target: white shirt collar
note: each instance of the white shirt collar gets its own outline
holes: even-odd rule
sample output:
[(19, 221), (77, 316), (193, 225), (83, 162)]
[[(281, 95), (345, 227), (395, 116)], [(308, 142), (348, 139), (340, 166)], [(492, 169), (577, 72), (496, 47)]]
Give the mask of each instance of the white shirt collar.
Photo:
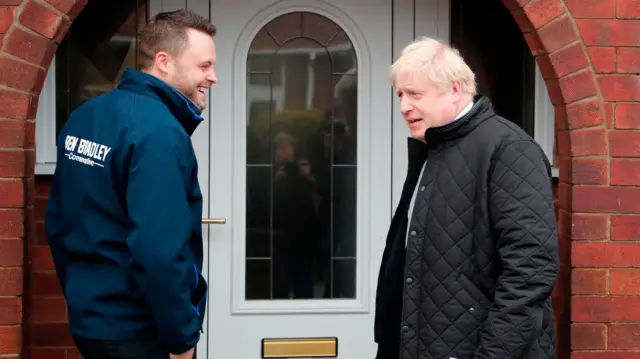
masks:
[(464, 107), (454, 120), (454, 121), (459, 119), (468, 113), (472, 108), (474, 103), (472, 99), (465, 107)]
[[(452, 123), (463, 117), (465, 115), (471, 110), (474, 104), (473, 100), (472, 100), (462, 109), (454, 120), (449, 123)], [(438, 127), (442, 127), (442, 126), (438, 126)], [(442, 125), (445, 126), (447, 125)]]

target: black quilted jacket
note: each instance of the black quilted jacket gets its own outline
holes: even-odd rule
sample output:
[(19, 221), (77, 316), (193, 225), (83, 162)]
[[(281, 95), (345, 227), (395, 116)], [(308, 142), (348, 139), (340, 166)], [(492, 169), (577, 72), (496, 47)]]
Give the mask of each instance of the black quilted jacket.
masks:
[[(551, 297), (559, 269), (556, 221), (552, 196), (550, 166), (541, 148), (518, 126), (496, 115), (488, 99), (478, 95), (471, 111), (462, 118), (444, 127), (429, 129), (426, 133), (426, 144), (409, 139), (409, 168), (400, 203), (393, 218), (381, 264), (376, 301), (375, 339), (378, 344), (378, 359), (540, 359), (555, 358), (554, 320)], [(412, 218), (406, 218), (409, 203), (425, 159), (427, 163), (417, 194)], [(408, 228), (409, 236), (406, 251), (404, 242)]]

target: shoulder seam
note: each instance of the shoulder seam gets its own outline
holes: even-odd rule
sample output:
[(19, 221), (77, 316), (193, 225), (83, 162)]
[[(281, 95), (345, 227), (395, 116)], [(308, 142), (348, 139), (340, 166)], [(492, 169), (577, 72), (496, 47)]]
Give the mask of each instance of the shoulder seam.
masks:
[[(491, 117), (491, 118), (495, 118), (496, 121), (501, 125), (512, 132), (519, 137), (521, 137), (522, 136), (516, 132), (520, 131), (524, 131), (524, 130), (514, 123), (496, 114)], [(527, 140), (529, 139), (525, 139), (519, 138), (522, 140)]]
[(517, 139), (515, 140), (511, 140), (501, 145), (499, 149), (492, 155), (490, 163), (491, 163), (491, 171), (492, 173), (495, 166), (495, 160), (501, 156), (507, 148), (516, 143), (525, 142), (532, 143), (541, 153), (545, 167), (547, 167), (548, 175), (551, 176), (551, 169), (545, 154), (539, 144), (533, 139)]

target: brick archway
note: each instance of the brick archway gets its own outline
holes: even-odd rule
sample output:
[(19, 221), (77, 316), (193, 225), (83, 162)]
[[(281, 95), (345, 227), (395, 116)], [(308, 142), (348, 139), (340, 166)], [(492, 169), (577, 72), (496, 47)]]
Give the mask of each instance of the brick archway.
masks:
[[(640, 95), (640, 47), (640, 3), (636, 0), (502, 0), (515, 18), (540, 66), (556, 111), (557, 148), (560, 161), (560, 183), (558, 189), (558, 216), (563, 270), (556, 293), (556, 303), (561, 331), (558, 339), (568, 351), (571, 342), (574, 359), (632, 358), (639, 353), (611, 354), (612, 350), (640, 350), (637, 340), (640, 324), (628, 324), (640, 321), (640, 292), (637, 288), (640, 274), (632, 269), (611, 269), (615, 267), (640, 267), (640, 244), (636, 243), (640, 218), (622, 213), (640, 213), (640, 188), (631, 187), (640, 184), (640, 161), (616, 159), (611, 157), (639, 157), (640, 132), (624, 131), (640, 127)], [(37, 236), (34, 217), (35, 117), (39, 94), (46, 72), (59, 43), (88, 0), (0, 0), (0, 354), (30, 356), (30, 338), (49, 335), (61, 336), (50, 328), (49, 332), (29, 331), (28, 324), (32, 308), (24, 294), (28, 292), (31, 262), (40, 258), (26, 250)], [(569, 320), (574, 322), (569, 336)]]
[[(602, 324), (571, 324), (573, 314), (571, 306), (574, 294), (597, 294), (572, 291), (572, 274), (575, 281), (584, 274), (588, 275), (593, 273), (576, 268), (572, 271), (571, 253), (581, 249), (571, 242), (577, 240), (603, 239), (607, 237), (605, 216), (595, 217), (578, 213), (580, 205), (576, 206), (573, 195), (576, 185), (605, 185), (609, 184), (608, 146), (605, 105), (595, 66), (600, 59), (591, 57), (581, 33), (580, 21), (575, 18), (587, 12), (592, 5), (585, 2), (581, 4), (574, 0), (502, 0), (503, 4), (510, 10), (537, 62), (546, 84), (549, 96), (555, 108), (556, 148), (555, 154), (560, 166), (560, 175), (557, 193), (557, 213), (560, 250), (561, 272), (554, 293), (554, 304), (559, 358), (569, 358), (571, 350), (578, 351), (582, 349), (606, 349), (606, 330)], [(593, 221), (600, 220), (601, 232), (594, 232)], [(591, 282), (590, 277), (584, 277), (582, 281)], [(613, 8), (615, 1), (610, 1), (609, 7)], [(577, 352), (573, 357), (582, 357)]]

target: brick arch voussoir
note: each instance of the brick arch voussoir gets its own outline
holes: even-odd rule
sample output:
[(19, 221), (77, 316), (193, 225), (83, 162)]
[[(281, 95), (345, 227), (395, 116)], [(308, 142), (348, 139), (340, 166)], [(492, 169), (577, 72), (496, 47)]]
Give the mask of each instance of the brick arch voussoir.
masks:
[(542, 0), (501, 0), (507, 9), (511, 12), (534, 56), (546, 85), (548, 93), (555, 110), (556, 143), (560, 169), (560, 179), (565, 185), (559, 187), (560, 206), (566, 210), (571, 212), (571, 196), (563, 191), (570, 191), (571, 184), (606, 184), (584, 182), (572, 176), (582, 164), (580, 159), (575, 157), (594, 155), (607, 155), (606, 118), (604, 100), (596, 79), (596, 71), (592, 64), (586, 47), (570, 9), (563, 0), (548, 1)]
[[(34, 120), (37, 108), (38, 96), (42, 89), (47, 72), (59, 44), (67, 33), (72, 22), (86, 4), (88, 0), (6, 0), (13, 5), (5, 8), (6, 14), (11, 20), (3, 26), (6, 30), (5, 34), (0, 34), (0, 87), (4, 90), (0, 98), (0, 118), (23, 120)], [(24, 148), (30, 148), (35, 142), (35, 131), (25, 126)]]

